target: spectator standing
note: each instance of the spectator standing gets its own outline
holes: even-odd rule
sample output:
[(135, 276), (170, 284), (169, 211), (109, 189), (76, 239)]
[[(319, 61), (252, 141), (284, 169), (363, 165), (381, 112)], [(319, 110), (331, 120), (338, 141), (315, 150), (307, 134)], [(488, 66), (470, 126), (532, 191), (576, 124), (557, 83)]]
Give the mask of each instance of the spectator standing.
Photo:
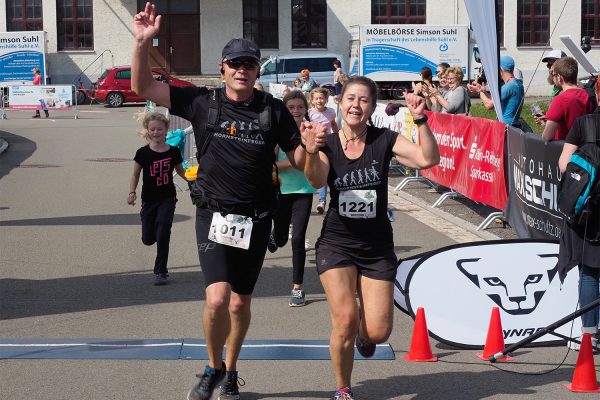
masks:
[(468, 114), (470, 107), (470, 99), (467, 90), (462, 84), (463, 75), (462, 68), (455, 66), (445, 70), (445, 78), (448, 85), (448, 89), (443, 96), (438, 90), (434, 89), (430, 90), (430, 96), (434, 97), (437, 103), (441, 108), (441, 113), (456, 114)]
[[(293, 225), (291, 240), (292, 252), (293, 282), (289, 306), (296, 307), (305, 305), (305, 292), (302, 288), (306, 257), (306, 250), (305, 241), (312, 203), (313, 195), (316, 191), (308, 182), (303, 172), (293, 168), (285, 153), (277, 148), (277, 159), (276, 163), (281, 183), (281, 194), (278, 208), (273, 217), (273, 227), (269, 241), (268, 250), (272, 253), (287, 243), (289, 228)], [(308, 109), (308, 103), (305, 96), (299, 91), (292, 91), (284, 96), (283, 103), (290, 112), (299, 127), (306, 120)]]
[[(223, 48), (221, 60), (218, 65), (225, 82), (225, 89), (209, 90), (204, 87), (175, 87), (153, 79), (149, 62), (149, 51), (152, 41), (160, 29), (161, 16), (156, 15), (155, 5), (147, 2), (144, 10), (134, 15), (133, 32), (135, 41), (132, 62), (132, 89), (140, 95), (170, 109), (170, 113), (191, 121), (198, 144), (207, 144), (199, 161), (196, 197), (196, 236), (198, 253), (206, 287), (203, 320), (208, 362), (199, 380), (188, 393), (188, 400), (205, 400), (211, 398), (215, 389), (221, 386), (220, 399), (239, 399), (237, 360), (251, 320), (251, 303), (252, 293), (263, 263), (271, 228), (271, 214), (277, 190), (272, 180), (273, 157), (276, 144), (284, 151), (293, 166), (303, 165), (305, 158), (296, 123), (281, 101), (253, 88), (259, 73), (260, 49), (252, 42), (245, 39), (232, 39)], [(270, 106), (270, 129), (263, 124), (257, 125), (262, 112)], [(217, 122), (209, 125), (208, 114), (214, 115), (212, 105), (218, 107)], [(307, 125), (302, 128), (309, 135), (314, 135), (318, 127)], [(221, 357), (226, 344), (225, 363)]]
[[(578, 265), (580, 275), (579, 292), (579, 306), (583, 307), (594, 301), (599, 297), (600, 275), (600, 243), (592, 243), (584, 238), (591, 237), (600, 230), (600, 220), (597, 216), (600, 211), (600, 205), (595, 203), (592, 216), (588, 218), (587, 225), (583, 228), (574, 228), (564, 219), (560, 240), (558, 265), (560, 278), (563, 282), (568, 271)], [(596, 142), (600, 147), (600, 108), (598, 106), (593, 113), (576, 119), (567, 136), (559, 161), (559, 168), (563, 174), (566, 170), (568, 162), (579, 146), (585, 144), (586, 119), (593, 119), (595, 126)], [(599, 340), (595, 336), (598, 331), (599, 317), (598, 306), (582, 315), (582, 333), (589, 333), (592, 337), (592, 346), (597, 346)], [(594, 87), (596, 98), (600, 102), (600, 80), (596, 80)], [(575, 350), (579, 350), (579, 344), (569, 341), (569, 347)]]
[(576, 118), (593, 111), (594, 106), (588, 92), (584, 89), (577, 87), (577, 80), (578, 68), (577, 61), (571, 57), (563, 57), (555, 62), (551, 68), (551, 72), (555, 85), (562, 91), (552, 101), (546, 114), (536, 119), (536, 123), (540, 124), (545, 118), (546, 122), (542, 136), (545, 141), (557, 140), (564, 140), (568, 133)]
[(157, 252), (154, 265), (155, 285), (164, 285), (168, 283), (168, 268), (167, 268), (171, 230), (177, 200), (173, 177), (173, 170), (185, 180), (185, 171), (182, 165), (182, 158), (180, 150), (166, 143), (166, 138), (169, 126), (169, 121), (163, 114), (155, 112), (145, 114), (142, 122), (143, 130), (139, 133), (149, 144), (138, 149), (135, 155), (133, 172), (130, 182), (127, 203), (133, 206), (137, 198), (136, 190), (142, 170), (143, 172), (143, 180), (141, 196), (142, 200), (142, 207), (140, 213), (142, 225), (142, 241), (146, 246), (157, 245)]
[[(319, 123), (325, 125), (328, 134), (339, 131), (336, 121), (336, 112), (332, 108), (326, 107), (329, 92), (323, 88), (316, 88), (311, 91), (310, 98), (311, 107), (308, 111), (309, 118), (311, 122)], [(318, 202), (316, 209), (319, 214), (323, 214), (325, 210), (327, 193), (327, 185), (325, 184), (318, 190), (319, 196)]]
[(419, 95), (423, 96), (422, 94), (423, 86), (427, 85), (428, 86), (433, 86), (432, 73), (431, 69), (426, 66), (422, 68), (420, 72), (421, 82), (416, 83), (412, 81), (412, 85), (413, 93)]
[(307, 69), (303, 69), (300, 74), (302, 79), (302, 84), (301, 88), (302, 92), (306, 95), (309, 95), (312, 90), (317, 87), (318, 87), (318, 85), (314, 79), (310, 77), (310, 71)]
[[(39, 68), (35, 67), (32, 71), (34, 75), (33, 81), (33, 85), (42, 85), (42, 81), (41, 72)], [(43, 110), (46, 118), (49, 118), (49, 113), (45, 102), (41, 97), (39, 101), (41, 106)], [(40, 113), (39, 109), (36, 109), (34, 114), (32, 118), (40, 118)]]
[[(523, 82), (519, 79), (515, 79), (514, 73), (515, 64), (514, 60), (511, 56), (505, 55), (500, 58), (500, 77), (504, 83), (500, 89), (500, 97), (502, 114), (501, 121), (509, 125), (521, 128), (520, 115), (524, 98), (524, 91)], [(470, 92), (478, 93), (486, 109), (493, 110), (494, 104), (490, 94), (481, 83), (474, 83), (467, 86)]]
[(342, 87), (343, 83), (342, 83), (340, 78), (342, 77), (343, 72), (341, 66), (341, 62), (337, 59), (333, 62), (333, 66), (335, 70), (333, 79), (334, 85), (335, 94), (336, 96), (340, 94), (341, 92)]
[(424, 85), (422, 89), (426, 102), (428, 109), (435, 112), (442, 112), (442, 107), (437, 100), (435, 96), (431, 93), (437, 90), (442, 97), (446, 96), (449, 87), (446, 75), (447, 69), (451, 67), (446, 63), (442, 63), (437, 66), (436, 73), (439, 80), (439, 84), (436, 88), (435, 84), (429, 85)]
[[(393, 294), (397, 265), (391, 224), (386, 215), (389, 164), (392, 157), (410, 168), (427, 168), (439, 163), (439, 149), (427, 122), (424, 99), (411, 93), (405, 94), (405, 101), (419, 130), (419, 142), (415, 145), (396, 132), (383, 128), (376, 128), (369, 121), (377, 103), (377, 86), (371, 79), (353, 75), (343, 87), (340, 104), (344, 125), (337, 134), (327, 136), (323, 133), (305, 135), (307, 157), (304, 170), (309, 182), (317, 189), (327, 182), (331, 191), (331, 201), (316, 248), (318, 272), (326, 294), (332, 321), (332, 332), (330, 338), (330, 352), (338, 387), (333, 398), (337, 400), (352, 400), (351, 379), (354, 357), (354, 343), (361, 356), (370, 357), (375, 353), (376, 343), (383, 343), (391, 334), (393, 322)], [(357, 294), (361, 305), (357, 306)]]
[(554, 86), (551, 95), (552, 98), (561, 93), (561, 89), (556, 86), (551, 72), (551, 68), (556, 61), (561, 58), (567, 56), (563, 51), (559, 50), (551, 50), (543, 59), (542, 57), (542, 62), (546, 63), (548, 71), (548, 75), (547, 79), (549, 84)]

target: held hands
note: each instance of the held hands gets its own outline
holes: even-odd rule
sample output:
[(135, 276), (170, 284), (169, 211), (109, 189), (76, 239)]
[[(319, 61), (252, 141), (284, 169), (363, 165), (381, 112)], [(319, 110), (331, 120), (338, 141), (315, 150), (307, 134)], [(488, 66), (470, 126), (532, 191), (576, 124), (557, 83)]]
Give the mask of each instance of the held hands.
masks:
[(160, 28), (161, 16), (156, 16), (155, 5), (147, 1), (144, 11), (141, 11), (134, 16), (133, 28), (134, 38), (137, 40), (145, 40), (153, 38), (158, 33)]
[(309, 122), (303, 122), (300, 127), (300, 129), (302, 140), (305, 146), (306, 152), (315, 154), (314, 153), (318, 152), (319, 148), (324, 146), (326, 142), (327, 134), (326, 126), (323, 124), (316, 124)]
[(426, 106), (425, 100), (421, 97), (415, 94), (405, 92), (404, 97), (406, 104), (414, 119), (418, 119), (423, 117)]

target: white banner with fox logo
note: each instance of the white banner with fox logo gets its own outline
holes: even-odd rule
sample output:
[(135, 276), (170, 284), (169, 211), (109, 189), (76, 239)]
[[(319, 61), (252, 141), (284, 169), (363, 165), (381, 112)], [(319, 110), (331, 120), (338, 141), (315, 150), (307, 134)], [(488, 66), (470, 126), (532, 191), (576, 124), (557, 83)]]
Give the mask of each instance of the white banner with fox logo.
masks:
[[(436, 340), (455, 346), (469, 348), (482, 347), (486, 339), (492, 308), (499, 307), (505, 344), (515, 343), (571, 313), (577, 310), (578, 300), (578, 272), (576, 268), (570, 271), (562, 286), (558, 276), (556, 265), (559, 247), (556, 242), (540, 240), (500, 240), (460, 244), (446, 247), (404, 260), (400, 263), (396, 277), (394, 299), (398, 308), (414, 317), (419, 306), (424, 308), (429, 332)], [(554, 331), (567, 336), (579, 336), (581, 331), (581, 321), (578, 317), (574, 322), (570, 322)], [(543, 343), (558, 342), (557, 337), (546, 334), (533, 343)]]

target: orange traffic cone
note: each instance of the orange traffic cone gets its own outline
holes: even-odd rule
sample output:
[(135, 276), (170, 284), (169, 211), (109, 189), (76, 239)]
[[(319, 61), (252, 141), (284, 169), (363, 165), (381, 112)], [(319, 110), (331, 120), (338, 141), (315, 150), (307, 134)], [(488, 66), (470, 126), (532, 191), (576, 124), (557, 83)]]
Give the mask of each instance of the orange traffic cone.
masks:
[[(488, 361), (490, 356), (500, 352), (505, 348), (502, 326), (498, 307), (493, 307), (486, 341), (483, 354), (481, 353), (477, 353), (478, 357), (483, 360)], [(508, 361), (513, 359), (508, 356), (497, 358), (497, 361)]]
[(421, 306), (417, 310), (417, 311), (411, 344), (409, 352), (405, 355), (404, 359), (407, 361), (416, 362), (434, 362), (438, 360), (438, 357), (433, 355), (431, 351), (424, 310)]
[(572, 383), (563, 385), (571, 391), (574, 392), (600, 392), (597, 381), (591, 342), (591, 337), (589, 333), (584, 333), (581, 339), (581, 343), (578, 357), (573, 377)]

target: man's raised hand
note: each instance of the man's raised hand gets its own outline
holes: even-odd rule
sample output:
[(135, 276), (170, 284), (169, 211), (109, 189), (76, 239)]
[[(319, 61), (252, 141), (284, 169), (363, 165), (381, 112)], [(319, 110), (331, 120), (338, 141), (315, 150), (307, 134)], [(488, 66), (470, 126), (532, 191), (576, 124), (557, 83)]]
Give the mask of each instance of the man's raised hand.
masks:
[(160, 28), (161, 16), (156, 16), (155, 5), (147, 1), (144, 11), (141, 11), (134, 16), (133, 31), (135, 40), (145, 40), (153, 38), (158, 33)]

